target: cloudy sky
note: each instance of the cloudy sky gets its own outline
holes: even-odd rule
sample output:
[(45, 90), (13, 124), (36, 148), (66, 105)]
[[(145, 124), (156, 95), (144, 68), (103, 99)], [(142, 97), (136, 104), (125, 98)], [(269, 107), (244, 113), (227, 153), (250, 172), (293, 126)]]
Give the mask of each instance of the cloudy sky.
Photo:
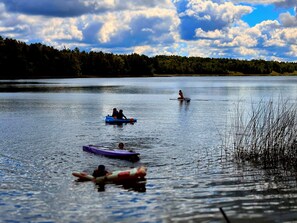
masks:
[(170, 55), (193, 56), (221, 58), (256, 59), (287, 61), (297, 61), (297, 0), (0, 0), (0, 35), (4, 38), (8, 37), (29, 43), (41, 43), (52, 46), (58, 49), (78, 47), (82, 51), (100, 51), (121, 54), (137, 53), (150, 56), (159, 55)]

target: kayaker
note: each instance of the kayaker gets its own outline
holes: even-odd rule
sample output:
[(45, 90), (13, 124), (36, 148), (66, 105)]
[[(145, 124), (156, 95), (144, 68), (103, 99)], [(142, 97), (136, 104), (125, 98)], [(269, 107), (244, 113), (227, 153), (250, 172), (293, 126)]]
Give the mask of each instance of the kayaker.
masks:
[(105, 166), (103, 165), (99, 165), (97, 169), (94, 170), (92, 176), (96, 178), (99, 177), (106, 176), (104, 175), (108, 174), (108, 171), (105, 170)]
[(124, 142), (123, 144), (122, 142), (118, 144), (118, 148), (121, 150), (125, 149), (124, 148)]
[(180, 89), (179, 91), (179, 95), (178, 99), (184, 99), (183, 93)]
[(132, 149), (128, 150), (125, 148), (124, 147), (124, 143), (120, 142), (118, 145), (118, 148), (121, 150), (126, 150), (130, 152), (134, 152)]
[(123, 114), (123, 110), (119, 110), (119, 112), (117, 116), (117, 119), (125, 119), (123, 118), (127, 119), (125, 115)]
[(117, 118), (118, 114), (118, 112), (116, 108), (113, 108), (113, 110), (112, 117)]

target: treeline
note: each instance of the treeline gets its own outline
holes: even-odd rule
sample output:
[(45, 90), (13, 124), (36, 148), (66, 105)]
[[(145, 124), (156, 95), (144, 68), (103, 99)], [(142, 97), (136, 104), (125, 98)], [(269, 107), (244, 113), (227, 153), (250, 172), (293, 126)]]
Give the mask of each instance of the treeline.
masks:
[(58, 50), (52, 47), (37, 43), (29, 45), (23, 42), (8, 38), (3, 39), (0, 35), (0, 64), (1, 70), (0, 79), (38, 78), (79, 77), (128, 77), (151, 76), (155, 74), (178, 75), (231, 75), (235, 73), (240, 73), (244, 75), (268, 75), (274, 72), (281, 74), (288, 73), (294, 73), (297, 69), (297, 63), (257, 60), (248, 61), (244, 60), (193, 57), (171, 56), (161, 56), (150, 57), (133, 53), (128, 55), (118, 55), (110, 53), (81, 51), (77, 47), (73, 50), (68, 49)]
[(256, 60), (250, 60), (252, 61), (234, 59), (220, 58), (222, 59), (214, 58), (186, 57), (173, 56), (157, 56), (153, 59), (157, 62), (154, 65), (157, 74), (196, 74), (219, 75), (232, 75), (236, 74), (249, 75), (269, 75), (273, 73), (284, 74), (291, 74), (297, 71), (297, 63), (281, 62), (274, 61)]
[(72, 50), (68, 49), (58, 50), (48, 46), (38, 43), (28, 45), (22, 42), (12, 39), (4, 39), (0, 36), (0, 68), (1, 70), (0, 79), (32, 78), (71, 77), (83, 77), (87, 76), (104, 77), (137, 76), (152, 76), (152, 65), (151, 58), (143, 55), (134, 54), (128, 55), (115, 55), (110, 53), (96, 52), (80, 52), (78, 48)]

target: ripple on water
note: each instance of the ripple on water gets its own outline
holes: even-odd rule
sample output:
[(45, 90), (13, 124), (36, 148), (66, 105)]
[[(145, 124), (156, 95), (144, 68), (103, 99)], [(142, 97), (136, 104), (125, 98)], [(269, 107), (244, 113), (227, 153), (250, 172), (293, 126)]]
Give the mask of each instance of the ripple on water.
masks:
[[(256, 167), (245, 165), (239, 166), (232, 162), (222, 160), (220, 156), (221, 151), (217, 145), (220, 138), (219, 129), (224, 130), (226, 119), (232, 105), (238, 101), (238, 95), (242, 95), (244, 103), (246, 98), (264, 96), (269, 98), (278, 90), (285, 93), (296, 92), (296, 85), (278, 78), (272, 80), (261, 77), (249, 77), (247, 82), (239, 78), (180, 77), (160, 79), (97, 79), (45, 80), (59, 84), (60, 91), (56, 91), (48, 86), (44, 92), (42, 87), (35, 92), (0, 93), (1, 140), (0, 163), (0, 211), (1, 221), (30, 222), (207, 222), (224, 222), (218, 207), (222, 207), (232, 222), (288, 222), (296, 220), (296, 182), (290, 176), (277, 177)], [(141, 165), (148, 167), (147, 180), (144, 187), (106, 184), (103, 191), (91, 182), (76, 182), (71, 172), (84, 170), (90, 173), (100, 164), (104, 164), (109, 170), (125, 169)], [(98, 156), (81, 151), (82, 146), (88, 144), (102, 144), (108, 146), (115, 146), (122, 141), (128, 147), (140, 153), (141, 160), (135, 163)], [(133, 125), (114, 126), (105, 124), (104, 117), (113, 107), (122, 108), (127, 116), (138, 118), (138, 122)], [(176, 94), (178, 88), (182, 88), (192, 97), (191, 103), (183, 104), (168, 99)], [(68, 81), (77, 86), (86, 86), (86, 88), (77, 87), (69, 89)]]

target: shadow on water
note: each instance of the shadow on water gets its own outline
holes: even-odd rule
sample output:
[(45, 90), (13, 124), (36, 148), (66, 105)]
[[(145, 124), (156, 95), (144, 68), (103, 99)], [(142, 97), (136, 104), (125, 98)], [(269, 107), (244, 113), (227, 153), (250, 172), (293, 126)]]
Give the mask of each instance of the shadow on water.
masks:
[(29, 82), (0, 82), (0, 92), (3, 93), (8, 92), (12, 93), (23, 92), (47, 92), (64, 93), (79, 92), (100, 93), (104, 92), (105, 93), (112, 93), (119, 94), (126, 93), (135, 94), (148, 93), (148, 90), (142, 88), (136, 87), (132, 87), (128, 89), (123, 88), (119, 85), (99, 86), (84, 86), (66, 85), (62, 85), (54, 83), (50, 83), (36, 82), (37, 83)]
[[(146, 183), (147, 183), (146, 179), (142, 179), (142, 180), (133, 181), (121, 182), (114, 183), (114, 185), (119, 187), (120, 188), (130, 191), (139, 192), (146, 192)], [(105, 192), (106, 190), (106, 184), (108, 183), (97, 183), (95, 186), (98, 192)], [(89, 180), (77, 179), (75, 181), (77, 184), (82, 183), (86, 183), (86, 182), (90, 183), (90, 181)]]
[(52, 84), (48, 86), (46, 85), (42, 85), (42, 83), (32, 84), (28, 83), (24, 84), (25, 83), (19, 84), (14, 84), (0, 83), (0, 92), (4, 93), (5, 92), (15, 93), (20, 92), (62, 92), (87, 92), (96, 93), (105, 92), (114, 93), (118, 93), (122, 90), (117, 87), (119, 86), (66, 86), (60, 86)]
[(130, 123), (105, 123), (106, 126), (110, 125), (113, 126), (121, 128), (124, 126), (129, 125), (133, 125), (136, 123), (132, 122), (128, 122)]
[(190, 101), (179, 100), (179, 106), (180, 112), (182, 108), (183, 109), (184, 107), (185, 111), (188, 111), (190, 103)]
[[(146, 180), (141, 180), (143, 181), (133, 181), (118, 183), (115, 184), (123, 189), (130, 191), (139, 192), (144, 193), (142, 192), (146, 192)], [(107, 184), (101, 183), (100, 184), (96, 184), (96, 189), (97, 187), (98, 192), (104, 192), (105, 190), (105, 185)]]
[[(128, 161), (132, 163), (135, 163), (139, 161), (140, 159), (141, 158), (137, 155), (133, 156), (127, 157), (119, 157), (107, 156), (103, 156), (109, 158), (109, 159), (118, 160), (116, 159), (121, 160)], [(98, 156), (102, 156), (104, 155), (100, 155)]]

